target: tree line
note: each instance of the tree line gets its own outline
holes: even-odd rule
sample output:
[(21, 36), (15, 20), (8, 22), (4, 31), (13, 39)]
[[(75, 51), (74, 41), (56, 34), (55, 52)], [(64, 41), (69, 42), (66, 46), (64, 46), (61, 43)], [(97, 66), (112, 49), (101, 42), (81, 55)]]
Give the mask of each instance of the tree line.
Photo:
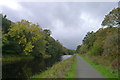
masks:
[[(97, 58), (96, 61), (99, 60), (103, 59), (102, 57), (106, 57), (105, 61), (106, 60), (108, 59), (110, 62), (109, 66), (110, 64), (113, 67), (118, 68), (120, 64), (119, 61), (120, 49), (119, 47), (120, 41), (119, 37), (120, 39), (120, 8), (116, 8), (114, 9), (107, 14), (102, 22), (101, 26), (102, 25), (103, 26), (107, 26), (104, 28), (100, 28), (98, 31), (94, 32), (92, 31), (87, 33), (82, 42), (82, 45), (78, 45), (76, 51), (78, 52), (76, 53), (84, 54), (88, 55), (92, 57), (93, 56)], [(104, 61), (101, 63), (105, 63)], [(99, 58), (97, 57), (100, 56)], [(100, 58), (101, 56), (101, 59)]]
[(17, 22), (12, 22), (11, 20), (7, 19), (7, 16), (2, 14), (1, 13), (2, 17), (2, 52), (3, 56), (6, 55), (12, 54), (14, 55), (27, 56), (31, 55), (29, 56), (34, 56), (35, 58), (40, 57), (49, 56), (54, 59), (57, 60), (59, 60), (61, 55), (68, 54), (73, 54), (74, 50), (71, 50), (64, 47), (59, 41), (54, 39), (54, 38), (49, 35), (51, 35), (51, 31), (48, 29), (44, 29), (44, 30), (37, 24), (33, 24), (33, 23), (26, 20), (22, 20)]

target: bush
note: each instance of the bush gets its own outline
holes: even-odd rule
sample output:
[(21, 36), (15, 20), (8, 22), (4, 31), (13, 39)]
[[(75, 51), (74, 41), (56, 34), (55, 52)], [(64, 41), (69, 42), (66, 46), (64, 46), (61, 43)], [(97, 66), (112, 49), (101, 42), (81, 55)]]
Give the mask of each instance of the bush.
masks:
[(102, 46), (103, 45), (99, 42), (98, 41), (94, 42), (93, 48), (92, 46), (91, 48), (88, 52), (88, 54), (90, 54), (94, 56), (101, 56), (103, 51)]
[(118, 59), (113, 60), (112, 65), (111, 63), (112, 68), (117, 69), (119, 68), (120, 64), (120, 59), (116, 58)]

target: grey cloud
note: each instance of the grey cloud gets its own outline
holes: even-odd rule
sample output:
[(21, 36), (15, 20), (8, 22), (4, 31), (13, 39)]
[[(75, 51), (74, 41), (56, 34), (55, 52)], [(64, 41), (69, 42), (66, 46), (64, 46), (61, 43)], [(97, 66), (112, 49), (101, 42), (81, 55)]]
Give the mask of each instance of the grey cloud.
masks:
[(3, 7), (3, 13), (7, 14), (10, 19), (14, 21), (17, 21), (24, 18), (32, 22), (40, 24), (41, 27), (43, 28), (47, 28), (51, 30), (52, 31), (52, 35), (55, 39), (60, 41), (64, 46), (71, 49), (75, 49), (77, 45), (82, 43), (82, 40), (87, 32), (90, 31), (95, 31), (97, 30), (102, 26), (100, 25), (102, 21), (103, 20), (105, 15), (111, 10), (116, 7), (117, 7), (117, 3), (109, 2), (104, 3), (100, 2), (80, 2), (71, 3), (69, 2), (59, 3), (53, 2), (47, 3), (39, 2), (41, 3), (33, 2), (23, 2), (18, 4), (20, 4), (23, 10), (20, 10), (16, 11), (9, 8)]

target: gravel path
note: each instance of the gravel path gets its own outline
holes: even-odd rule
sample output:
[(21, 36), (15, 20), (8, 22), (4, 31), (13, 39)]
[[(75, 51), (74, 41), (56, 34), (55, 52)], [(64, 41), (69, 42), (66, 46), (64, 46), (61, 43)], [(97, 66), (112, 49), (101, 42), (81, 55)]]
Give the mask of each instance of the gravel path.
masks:
[(102, 75), (89, 64), (84, 60), (77, 54), (76, 56), (77, 60), (77, 78), (104, 78)]

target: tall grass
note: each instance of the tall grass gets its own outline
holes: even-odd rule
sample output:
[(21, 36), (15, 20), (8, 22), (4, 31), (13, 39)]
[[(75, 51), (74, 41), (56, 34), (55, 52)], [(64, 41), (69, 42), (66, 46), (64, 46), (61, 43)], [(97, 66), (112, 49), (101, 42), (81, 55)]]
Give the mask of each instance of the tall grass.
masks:
[(47, 70), (45, 72), (37, 74), (31, 77), (32, 78), (64, 78), (65, 75), (69, 69), (70, 69), (75, 57), (76, 56), (73, 56), (65, 60), (58, 63), (57, 63)]
[(65, 78), (76, 78), (76, 73), (77, 75), (76, 71), (77, 73), (77, 67), (76, 69), (77, 65), (77, 62), (75, 57), (74, 60), (74, 61), (71, 67), (67, 72), (65, 75)]

